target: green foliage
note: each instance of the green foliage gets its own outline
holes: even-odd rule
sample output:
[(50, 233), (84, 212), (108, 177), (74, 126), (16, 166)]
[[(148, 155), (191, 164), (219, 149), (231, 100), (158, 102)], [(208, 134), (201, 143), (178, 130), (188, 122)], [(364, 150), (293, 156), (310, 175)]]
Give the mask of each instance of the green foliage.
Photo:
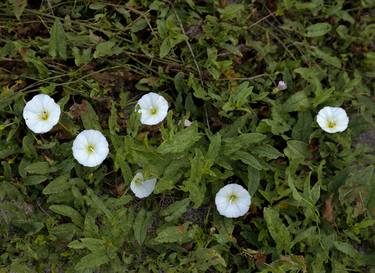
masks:
[[(375, 36), (373, 18), (374, 4), (370, 1), (281, 0), (277, 1), (101, 1), (35, 1), (9, 0), (0, 4), (0, 238), (0, 272), (83, 272), (169, 272), (273, 272), (374, 272), (375, 181), (374, 132), (374, 79), (375, 58), (372, 50)], [(50, 94), (60, 106), (62, 113), (59, 123), (47, 134), (35, 135), (26, 126), (21, 113), (26, 102), (38, 93)], [(94, 168), (81, 167), (72, 157), (72, 141), (84, 128), (101, 130), (110, 144), (110, 154), (103, 164)], [(249, 212), (241, 218), (227, 219), (216, 213), (215, 194), (224, 184), (237, 183), (247, 188), (253, 200)], [(170, 107), (166, 121), (156, 126), (142, 126), (134, 106), (143, 93), (152, 91), (164, 95)], [(326, 134), (315, 122), (317, 112), (326, 105), (343, 107), (350, 116), (349, 128), (342, 134)], [(155, 192), (146, 199), (136, 199), (128, 185), (137, 171), (142, 171), (145, 177), (157, 177)], [(278, 90), (277, 85), (281, 79), (288, 85), (287, 90)], [(193, 121), (189, 127), (184, 126), (184, 120)]]

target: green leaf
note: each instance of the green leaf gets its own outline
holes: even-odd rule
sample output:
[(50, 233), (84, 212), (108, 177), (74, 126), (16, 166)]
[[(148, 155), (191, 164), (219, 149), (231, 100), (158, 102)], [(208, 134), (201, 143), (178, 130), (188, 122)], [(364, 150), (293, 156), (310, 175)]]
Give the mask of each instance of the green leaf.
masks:
[(88, 188), (87, 191), (87, 193), (91, 200), (91, 206), (97, 209), (101, 212), (109, 219), (113, 218), (112, 217), (112, 214), (109, 209), (108, 209), (104, 203), (95, 193), (92, 189)]
[(254, 195), (258, 188), (260, 183), (260, 171), (250, 166), (248, 166), (247, 171), (248, 175), (247, 176), (247, 187), (250, 194), (252, 196)]
[(341, 63), (340, 59), (335, 56), (333, 56), (322, 50), (316, 47), (315, 47), (313, 51), (313, 53), (317, 58), (321, 59), (328, 64), (329, 64), (339, 69), (341, 68)]
[(335, 241), (334, 240), (334, 245), (336, 248), (336, 249), (345, 254), (353, 258), (358, 258), (358, 252), (357, 250), (353, 248), (353, 246), (345, 242)]
[(68, 184), (68, 180), (69, 176), (67, 175), (63, 175), (56, 178), (52, 181), (44, 188), (43, 193), (44, 194), (48, 195), (49, 194), (53, 194), (62, 192), (70, 188), (71, 186), (69, 182)]
[(210, 138), (210, 142), (209, 146), (206, 156), (207, 163), (208, 161), (210, 166), (211, 165), (214, 163), (220, 152), (221, 144), (221, 137), (220, 133), (218, 133), (216, 134)]
[(115, 45), (115, 42), (111, 41), (107, 41), (97, 44), (96, 49), (93, 55), (94, 58), (98, 58), (106, 56), (110, 56), (114, 54), (112, 49)]
[(85, 237), (94, 237), (98, 236), (99, 230), (98, 226), (96, 224), (94, 217), (88, 214), (86, 214), (84, 222), (84, 233)]
[(141, 209), (137, 215), (133, 224), (134, 236), (137, 242), (141, 245), (143, 244), (145, 240), (147, 235), (147, 231), (151, 223), (152, 219), (152, 214), (151, 212), (147, 212), (143, 209)]
[(175, 202), (163, 210), (161, 213), (162, 216), (166, 216), (165, 219), (168, 223), (169, 222), (176, 220), (180, 217), (187, 211), (187, 207), (189, 206), (190, 202), (191, 201), (187, 198), (184, 199), (179, 201), (177, 201)]
[(235, 160), (239, 160), (248, 165), (258, 170), (262, 170), (263, 168), (261, 164), (259, 162), (254, 156), (247, 152), (241, 151), (237, 151), (232, 155), (231, 159)]
[(29, 185), (36, 185), (41, 183), (45, 181), (49, 178), (48, 176), (40, 175), (30, 175), (32, 176), (27, 176), (24, 181), (24, 184), (28, 186)]
[(85, 129), (93, 129), (101, 131), (101, 127), (100, 124), (99, 119), (94, 109), (88, 101), (84, 100), (82, 103), (83, 107), (81, 108), (85, 109), (81, 112), (81, 118), (83, 125)]
[(309, 157), (310, 154), (308, 150), (308, 144), (307, 144), (304, 142), (296, 140), (291, 140), (287, 142), (287, 146), (284, 150), (285, 155), (291, 160), (298, 160), (304, 162), (305, 158)]
[(111, 135), (115, 135), (118, 131), (119, 133), (120, 128), (117, 122), (117, 114), (116, 105), (113, 101), (111, 107), (111, 112), (110, 116), (108, 120), (108, 124), (109, 130)]
[(67, 48), (66, 35), (63, 26), (60, 21), (59, 19), (55, 19), (55, 20), (50, 32), (49, 51), (50, 56), (53, 58), (60, 57), (65, 60), (67, 58), (67, 54), (66, 52)]
[(225, 20), (236, 18), (238, 18), (238, 17), (242, 11), (244, 11), (245, 8), (243, 4), (228, 4), (230, 5), (226, 5), (225, 8), (221, 9), (218, 9), (219, 13), (220, 13), (222, 18)]
[(82, 249), (86, 248), (90, 250), (92, 252), (97, 252), (102, 251), (106, 248), (105, 247), (106, 242), (104, 240), (93, 238), (81, 238), (80, 240), (76, 240), (69, 243), (68, 246), (69, 248), (76, 249)]
[(79, 271), (80, 272), (84, 270), (91, 269), (96, 269), (100, 266), (107, 263), (109, 260), (108, 256), (106, 254), (102, 253), (91, 253), (93, 254), (89, 254), (80, 259), (80, 260), (75, 266), (75, 270)]
[(87, 48), (82, 50), (82, 54), (79, 49), (80, 48), (74, 47), (73, 47), (72, 51), (74, 58), (74, 59), (76, 66), (79, 66), (87, 64), (92, 60), (91, 52), (92, 50), (91, 48)]
[(313, 130), (312, 126), (311, 125), (313, 122), (313, 118), (310, 112), (299, 112), (297, 122), (293, 128), (292, 133), (292, 137), (293, 139), (302, 141), (307, 143)]
[(187, 230), (189, 226), (186, 222), (184, 225), (176, 226), (169, 226), (158, 229), (157, 236), (155, 239), (156, 242), (161, 243), (180, 243), (180, 244), (185, 242), (191, 240), (193, 234), (192, 231)]
[(270, 159), (275, 159), (284, 155), (272, 146), (268, 144), (263, 144), (263, 145), (255, 147), (251, 150), (252, 152), (260, 157), (264, 157)]
[(283, 104), (283, 110), (287, 112), (299, 111), (303, 111), (310, 107), (310, 103), (309, 99), (307, 96), (304, 91), (299, 91), (301, 92), (298, 92), (289, 97), (287, 101)]
[(23, 138), (22, 143), (22, 148), (25, 155), (31, 158), (35, 158), (37, 157), (37, 153), (34, 145), (34, 141), (33, 137), (28, 134)]
[(194, 158), (191, 161), (191, 165), (190, 176), (188, 180), (184, 184), (184, 189), (189, 192), (189, 198), (194, 204), (194, 208), (200, 207), (204, 200), (206, 191), (206, 185), (202, 181), (203, 172), (204, 164), (204, 157), (202, 152), (198, 149), (196, 149)]
[(27, 0), (7, 0), (12, 4), (13, 10), (13, 12), (18, 20), (20, 20), (20, 18), (24, 10), (27, 5)]
[(83, 219), (82, 217), (77, 210), (74, 209), (69, 206), (65, 205), (53, 205), (49, 207), (49, 209), (56, 213), (70, 218), (74, 224), (75, 224), (80, 227), (81, 227), (83, 223)]
[(279, 255), (283, 249), (284, 250), (288, 252), (289, 252), (291, 247), (292, 239), (287, 227), (284, 224), (280, 218), (279, 215), (278, 211), (272, 208), (264, 208), (264, 217), (269, 231), (276, 244), (276, 250)]
[(196, 123), (193, 123), (190, 127), (183, 129), (178, 132), (170, 139), (169, 139), (160, 145), (157, 149), (158, 152), (162, 154), (175, 153), (181, 153), (188, 149), (199, 140), (202, 136), (202, 134), (198, 132), (198, 127)]
[(324, 35), (328, 33), (331, 29), (332, 28), (330, 24), (326, 23), (316, 23), (318, 24), (314, 24), (307, 27), (306, 30), (305, 36), (308, 37), (319, 37)]
[(51, 172), (52, 171), (49, 164), (48, 163), (43, 161), (44, 162), (37, 162), (30, 164), (29, 165), (25, 167), (25, 171), (30, 174), (46, 174)]

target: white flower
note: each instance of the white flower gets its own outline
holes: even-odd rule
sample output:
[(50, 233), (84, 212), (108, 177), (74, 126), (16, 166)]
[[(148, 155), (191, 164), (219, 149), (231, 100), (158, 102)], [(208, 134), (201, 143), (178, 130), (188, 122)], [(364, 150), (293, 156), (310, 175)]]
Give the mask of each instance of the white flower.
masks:
[(96, 130), (85, 130), (78, 134), (73, 143), (72, 149), (74, 158), (82, 165), (88, 167), (94, 167), (100, 165), (104, 161), (108, 154), (109, 150), (108, 143), (104, 135), (100, 132)]
[(248, 212), (251, 202), (251, 198), (249, 192), (240, 185), (236, 184), (228, 184), (222, 188), (218, 191), (215, 198), (215, 202), (218, 212), (222, 215), (229, 218), (236, 218), (242, 216)]
[(287, 84), (283, 81), (279, 81), (277, 87), (279, 90), (283, 90), (287, 89)]
[(349, 120), (349, 119), (344, 109), (343, 109), (339, 107), (331, 107), (327, 106), (320, 110), (316, 118), (317, 122), (319, 125), (325, 132), (332, 133), (342, 132), (346, 130), (348, 126)]
[(34, 96), (31, 100), (27, 102), (23, 110), (23, 116), (25, 120), (27, 127), (36, 133), (45, 133), (49, 131), (58, 123), (60, 116), (61, 112), (60, 107), (50, 96), (44, 94), (40, 94)]
[(193, 124), (192, 123), (190, 120), (186, 119), (184, 121), (184, 127), (189, 127)]
[(142, 96), (138, 101), (137, 105), (139, 106), (138, 112), (141, 113), (141, 123), (147, 125), (155, 125), (159, 123), (164, 120), (167, 115), (168, 109), (168, 103), (164, 97), (155, 93), (151, 92)]
[(131, 182), (130, 185), (130, 189), (132, 190), (136, 197), (140, 198), (144, 198), (150, 195), (153, 191), (154, 190), (157, 179), (155, 178), (144, 180), (143, 174), (139, 171), (134, 177)]

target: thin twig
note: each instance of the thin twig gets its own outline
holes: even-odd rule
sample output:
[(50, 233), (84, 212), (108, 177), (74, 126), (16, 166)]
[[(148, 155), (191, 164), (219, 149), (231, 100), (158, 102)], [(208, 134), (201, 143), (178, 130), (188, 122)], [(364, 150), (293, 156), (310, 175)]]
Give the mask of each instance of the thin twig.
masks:
[(224, 81), (239, 80), (245, 80), (249, 81), (259, 78), (267, 76), (269, 77), (271, 75), (267, 74), (260, 74), (255, 76), (249, 77), (234, 78), (230, 78), (218, 79), (220, 81)]

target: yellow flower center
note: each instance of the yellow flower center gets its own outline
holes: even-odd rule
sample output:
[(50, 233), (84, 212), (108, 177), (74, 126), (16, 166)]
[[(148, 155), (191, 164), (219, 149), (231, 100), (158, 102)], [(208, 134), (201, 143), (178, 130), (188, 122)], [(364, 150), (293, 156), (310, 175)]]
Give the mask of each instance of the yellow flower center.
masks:
[(49, 113), (47, 111), (43, 111), (40, 115), (40, 119), (44, 121), (48, 120), (49, 116)]
[(329, 120), (327, 124), (327, 127), (332, 129), (333, 128), (337, 127), (336, 126), (336, 122), (332, 120)]
[(136, 178), (134, 182), (134, 183), (138, 185), (142, 184), (143, 180), (140, 178)]
[(94, 145), (90, 144), (87, 146), (87, 152), (90, 153), (90, 154), (95, 152), (95, 148)]
[(158, 111), (157, 112), (157, 108), (153, 107), (150, 109), (150, 114), (152, 115), (156, 115)]
[(229, 199), (230, 204), (231, 203), (235, 201), (238, 197), (234, 194), (231, 194), (228, 199)]

